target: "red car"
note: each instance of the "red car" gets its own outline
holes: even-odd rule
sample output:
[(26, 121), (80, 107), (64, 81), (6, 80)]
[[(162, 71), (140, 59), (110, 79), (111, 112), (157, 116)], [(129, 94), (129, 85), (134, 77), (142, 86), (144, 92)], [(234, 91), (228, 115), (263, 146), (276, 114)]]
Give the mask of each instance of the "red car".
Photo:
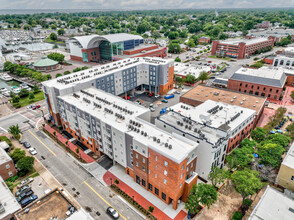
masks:
[(212, 61), (208, 61), (208, 63), (212, 63)]
[(130, 97), (129, 96), (125, 97), (124, 95), (123, 99), (131, 100), (130, 99)]
[(154, 95), (153, 91), (152, 93), (148, 94), (149, 97), (155, 96)]
[(33, 110), (37, 109), (41, 107), (40, 105), (37, 105), (32, 107)]

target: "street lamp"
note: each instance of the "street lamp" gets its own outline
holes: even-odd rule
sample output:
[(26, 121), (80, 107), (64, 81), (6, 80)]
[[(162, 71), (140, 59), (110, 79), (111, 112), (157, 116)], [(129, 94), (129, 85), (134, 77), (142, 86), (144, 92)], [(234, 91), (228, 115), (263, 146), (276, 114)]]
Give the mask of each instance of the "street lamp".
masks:
[(110, 178), (111, 184), (112, 186), (112, 178)]
[(134, 203), (134, 195), (132, 196), (133, 200), (133, 205)]
[(44, 121), (46, 121), (43, 110), (39, 108), (39, 109), (42, 113), (42, 114)]

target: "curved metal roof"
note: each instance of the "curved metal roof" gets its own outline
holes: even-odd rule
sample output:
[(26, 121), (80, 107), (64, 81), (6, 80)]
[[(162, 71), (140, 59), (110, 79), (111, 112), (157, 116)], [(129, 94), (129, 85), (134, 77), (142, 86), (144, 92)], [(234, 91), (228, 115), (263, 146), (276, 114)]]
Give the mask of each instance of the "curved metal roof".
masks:
[(82, 47), (82, 48), (87, 49), (95, 47), (101, 43), (101, 41), (107, 41), (111, 43), (121, 42), (131, 40), (140, 40), (144, 38), (138, 35), (137, 35), (122, 33), (117, 33), (119, 34), (101, 35), (92, 35), (80, 36), (71, 38), (71, 39), (75, 39)]
[(52, 66), (58, 64), (58, 62), (54, 60), (50, 59), (45, 56), (42, 57), (42, 58), (34, 63), (33, 66), (38, 67), (43, 67)]

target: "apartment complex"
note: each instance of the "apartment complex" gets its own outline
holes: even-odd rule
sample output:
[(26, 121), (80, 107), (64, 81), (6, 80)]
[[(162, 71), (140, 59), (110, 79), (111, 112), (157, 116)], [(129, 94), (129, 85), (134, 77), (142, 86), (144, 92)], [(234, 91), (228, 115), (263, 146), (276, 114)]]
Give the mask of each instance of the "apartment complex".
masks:
[[(14, 165), (13, 161), (6, 151), (1, 147), (0, 148), (0, 176), (5, 180), (11, 177), (16, 175), (17, 172)], [(1, 142), (1, 146), (3, 143), (4, 142)]]
[(160, 58), (131, 58), (95, 67), (48, 81), (42, 83), (52, 121), (56, 124), (60, 126), (60, 119), (59, 110), (57, 106), (57, 97), (60, 96), (73, 93), (85, 88), (94, 87), (117, 96), (123, 96), (129, 94), (133, 95), (136, 90), (147, 91), (162, 95), (164, 94), (173, 88), (174, 62), (171, 60), (164, 60)]
[(226, 57), (230, 57), (234, 58), (241, 59), (249, 57), (257, 51), (267, 47), (273, 47), (274, 43), (275, 42), (271, 39), (265, 38), (256, 38), (252, 39), (237, 39), (221, 41), (217, 40), (213, 41), (213, 43), (211, 53), (213, 55), (217, 55)]
[(61, 124), (65, 130), (88, 147), (92, 151), (97, 154), (105, 154), (115, 162), (125, 168), (126, 174), (131, 176), (135, 182), (168, 204), (172, 203), (175, 210), (179, 200), (186, 201), (193, 184), (196, 184), (198, 175), (196, 174), (197, 154), (198, 143), (176, 134), (167, 133), (149, 122), (150, 118), (150, 110), (114, 95), (95, 88), (90, 88), (84, 90), (57, 97), (57, 104), (59, 111)]
[(123, 33), (118, 34), (102, 35), (91, 35), (74, 37), (69, 40), (70, 56), (72, 60), (83, 62), (99, 62), (119, 60), (127, 58), (136, 57), (164, 57), (167, 55), (167, 51), (166, 47), (160, 47), (155, 44), (144, 44), (144, 40), (141, 36)]
[(208, 100), (196, 107), (191, 106), (183, 103), (179, 103), (170, 107), (166, 113), (158, 117), (155, 122), (156, 126), (165, 130), (171, 133), (175, 133), (199, 143), (199, 145), (196, 150), (197, 160), (196, 172), (203, 178), (207, 178), (212, 166), (217, 166), (222, 168), (224, 164), (226, 153), (230, 152), (239, 144), (239, 140), (249, 135), (249, 133), (252, 128), (255, 115), (255, 111), (253, 110), (221, 102)]
[(286, 82), (286, 75), (284, 72), (283, 68), (273, 68), (263, 67), (258, 69), (244, 68), (242, 67), (234, 73), (228, 81), (228, 85), (227, 88), (233, 90), (245, 93), (253, 94), (258, 96), (267, 97), (270, 99), (279, 100), (282, 94), (284, 86)]
[(282, 163), (276, 180), (277, 184), (289, 190), (294, 191), (294, 144), (293, 142), (290, 148), (287, 153), (286, 157), (284, 158)]

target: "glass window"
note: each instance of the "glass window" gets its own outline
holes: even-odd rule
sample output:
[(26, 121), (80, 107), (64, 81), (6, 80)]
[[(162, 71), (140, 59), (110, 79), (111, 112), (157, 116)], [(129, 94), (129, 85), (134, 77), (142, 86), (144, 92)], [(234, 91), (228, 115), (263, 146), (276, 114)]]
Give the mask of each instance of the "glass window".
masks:
[(151, 192), (153, 190), (153, 186), (149, 183), (148, 186), (148, 188)]
[(166, 194), (164, 193), (162, 193), (162, 199), (165, 200), (166, 200)]
[(158, 195), (159, 195), (159, 191), (155, 186), (155, 194)]
[(168, 162), (166, 161), (164, 161), (164, 165), (167, 167), (168, 166)]
[(167, 175), (167, 171), (165, 170), (164, 170), (164, 175), (168, 176)]
[(163, 180), (164, 184), (167, 184), (167, 180), (165, 179)]

